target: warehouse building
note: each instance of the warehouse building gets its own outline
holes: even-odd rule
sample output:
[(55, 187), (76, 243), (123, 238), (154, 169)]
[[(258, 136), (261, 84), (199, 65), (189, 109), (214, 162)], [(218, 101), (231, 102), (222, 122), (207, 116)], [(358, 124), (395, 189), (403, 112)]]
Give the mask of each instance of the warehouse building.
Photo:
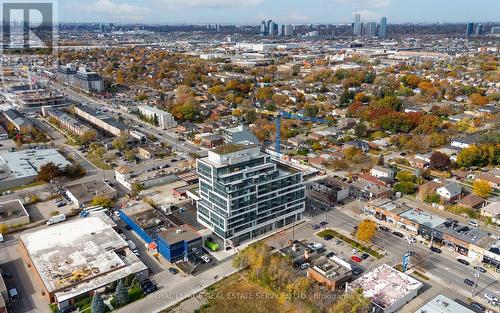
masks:
[(39, 285), (39, 290), (49, 301), (57, 304), (60, 309), (67, 307), (75, 303), (75, 300), (90, 296), (96, 291), (130, 275), (134, 274), (144, 278), (148, 276), (148, 268), (142, 262), (129, 248), (127, 243), (114, 229), (117, 225), (103, 213), (95, 213), (88, 217), (75, 219), (45, 228), (20, 235), (19, 243), (24, 261), (30, 267)]
[(187, 225), (177, 225), (162, 212), (153, 208), (149, 205), (145, 204), (138, 204), (118, 211), (120, 218), (135, 231), (142, 240), (144, 240), (150, 249), (156, 249), (160, 255), (168, 261), (173, 263), (182, 260), (191, 260), (202, 250), (202, 237), (194, 229)]
[(9, 201), (0, 203), (0, 224), (6, 225), (8, 227), (12, 227), (27, 224), (31, 221), (28, 213), (21, 201), (21, 200), (17, 199)]
[(66, 194), (71, 201), (79, 208), (85, 207), (91, 204), (93, 199), (98, 196), (110, 199), (114, 199), (118, 196), (116, 190), (103, 181), (92, 181), (84, 183), (68, 186), (66, 189)]
[(41, 166), (51, 162), (62, 169), (62, 168), (72, 164), (63, 157), (56, 149), (43, 149), (37, 150), (33, 149), (23, 150), (24, 151), (6, 152), (0, 155), (0, 184), (4, 190), (28, 184), (36, 180), (38, 176), (38, 172)]

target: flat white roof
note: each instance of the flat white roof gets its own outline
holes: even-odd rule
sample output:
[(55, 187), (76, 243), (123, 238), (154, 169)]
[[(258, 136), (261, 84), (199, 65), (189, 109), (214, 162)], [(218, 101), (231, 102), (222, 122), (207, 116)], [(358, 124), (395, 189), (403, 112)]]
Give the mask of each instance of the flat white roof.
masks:
[(62, 298), (69, 298), (100, 287), (130, 274), (145, 270), (146, 266), (134, 255), (121, 256), (115, 251), (128, 249), (128, 245), (113, 228), (116, 224), (103, 213), (97, 213), (85, 218), (78, 218), (47, 227), (40, 230), (20, 235), (20, 239), (40, 276), (48, 292), (55, 292), (59, 302)]
[(401, 272), (386, 264), (384, 264), (368, 273), (348, 284), (349, 288), (354, 289), (362, 289), (365, 297), (370, 299), (372, 303), (373, 303), (384, 309), (388, 308), (398, 301), (416, 290), (420, 289), (423, 285), (421, 282)]
[(473, 313), (475, 312), (462, 305), (442, 295), (438, 295), (423, 306), (414, 313)]
[(14, 178), (18, 178), (36, 176), (38, 175), (38, 171), (41, 167), (41, 166), (51, 162), (61, 167), (61, 168), (72, 164), (63, 157), (56, 149), (42, 149), (38, 150), (32, 149), (25, 150), (12, 152), (7, 152), (0, 155), (0, 166), (8, 167), (11, 173), (9, 177)]

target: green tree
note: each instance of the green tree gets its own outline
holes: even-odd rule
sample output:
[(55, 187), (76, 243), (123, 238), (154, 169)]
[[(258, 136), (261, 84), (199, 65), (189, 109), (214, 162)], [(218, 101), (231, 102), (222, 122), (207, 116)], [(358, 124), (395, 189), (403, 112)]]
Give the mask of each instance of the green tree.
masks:
[(128, 144), (128, 136), (124, 135), (118, 137), (112, 141), (112, 144), (114, 148), (120, 150), (124, 150), (127, 148)]
[(128, 291), (122, 280), (119, 280), (114, 294), (114, 298), (118, 307), (120, 307), (126, 305), (130, 301)]
[(135, 196), (139, 195), (142, 190), (144, 190), (144, 188), (142, 184), (138, 183), (133, 183), (131, 187), (132, 191), (132, 195)]
[(100, 294), (96, 293), (93, 297), (92, 299), (91, 306), (91, 313), (105, 313), (107, 310), (107, 308)]
[(384, 98), (378, 101), (378, 106), (385, 108), (394, 109), (392, 110), (398, 111), (401, 109), (403, 101), (401, 100), (395, 96), (385, 96)]
[(399, 182), (415, 182), (416, 178), (416, 176), (407, 171), (401, 171), (397, 173), (396, 178)]
[(102, 159), (102, 158), (106, 152), (106, 149), (104, 145), (100, 143), (95, 143), (95, 142), (90, 144), (88, 154), (90, 158), (94, 158), (99, 160)]
[(400, 192), (403, 194), (414, 194), (416, 190), (416, 185), (412, 182), (408, 181), (406, 182), (399, 182), (394, 185), (394, 191), (396, 192)]

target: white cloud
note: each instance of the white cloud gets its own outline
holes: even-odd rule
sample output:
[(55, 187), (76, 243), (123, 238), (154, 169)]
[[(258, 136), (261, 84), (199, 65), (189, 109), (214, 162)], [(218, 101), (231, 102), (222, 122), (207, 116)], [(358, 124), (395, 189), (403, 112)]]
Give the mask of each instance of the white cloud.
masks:
[(311, 17), (297, 12), (291, 12), (286, 14), (278, 16), (273, 15), (261, 14), (257, 15), (254, 20), (268, 20), (270, 19), (278, 23), (307, 23), (311, 21)]
[(84, 12), (100, 14), (105, 14), (112, 18), (123, 20), (140, 20), (151, 13), (151, 9), (134, 5), (122, 3), (118, 4), (113, 2), (110, 0), (98, 0), (94, 3), (76, 4), (68, 6), (73, 10), (79, 10)]
[(386, 7), (390, 5), (391, 1), (392, 0), (335, 0), (333, 1), (342, 4), (349, 4), (367, 7)]
[(362, 11), (353, 12), (352, 15), (359, 14), (361, 15), (361, 20), (366, 22), (367, 21), (377, 21), (381, 19), (382, 15), (381, 15), (378, 13), (372, 11), (366, 10), (360, 10)]
[(151, 0), (154, 4), (169, 8), (169, 9), (184, 8), (222, 8), (243, 7), (254, 6), (260, 4), (264, 2), (264, 0)]

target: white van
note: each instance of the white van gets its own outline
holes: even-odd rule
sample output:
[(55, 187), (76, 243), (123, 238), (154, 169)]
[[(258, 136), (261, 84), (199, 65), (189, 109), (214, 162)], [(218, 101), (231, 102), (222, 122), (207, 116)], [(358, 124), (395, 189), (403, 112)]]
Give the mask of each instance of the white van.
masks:
[(5, 241), (3, 236), (0, 232), (0, 243), (3, 243)]
[(469, 222), (469, 226), (470, 225), (474, 227), (479, 227), (479, 223), (477, 221), (473, 220), (469, 220), (468, 224)]

